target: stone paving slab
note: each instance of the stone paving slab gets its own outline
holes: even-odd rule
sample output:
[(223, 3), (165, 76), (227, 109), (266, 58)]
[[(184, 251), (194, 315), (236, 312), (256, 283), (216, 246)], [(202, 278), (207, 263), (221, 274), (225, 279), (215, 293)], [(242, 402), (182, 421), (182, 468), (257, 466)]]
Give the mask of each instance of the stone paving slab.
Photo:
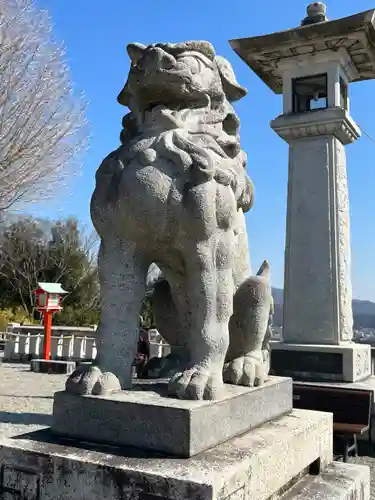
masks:
[(375, 500), (375, 447), (370, 453), (366, 444), (361, 445), (361, 442), (359, 445), (359, 457), (350, 457), (348, 462), (361, 465), (366, 465), (370, 467), (370, 499)]
[(31, 372), (28, 365), (0, 363), (0, 436), (10, 436), (32, 431), (51, 426), (52, 414), (53, 396), (55, 392), (63, 390), (65, 385), (66, 375), (51, 375)]

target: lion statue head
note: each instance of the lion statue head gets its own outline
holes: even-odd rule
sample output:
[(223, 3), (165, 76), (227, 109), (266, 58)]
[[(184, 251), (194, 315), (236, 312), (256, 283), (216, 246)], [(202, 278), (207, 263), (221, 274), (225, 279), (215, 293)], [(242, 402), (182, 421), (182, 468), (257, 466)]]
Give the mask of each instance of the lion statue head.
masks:
[(216, 56), (214, 48), (210, 43), (203, 41), (189, 41), (184, 43), (171, 44), (161, 43), (147, 46), (135, 43), (128, 44), (127, 50), (131, 61), (131, 67), (126, 85), (118, 96), (118, 102), (135, 112), (149, 109), (156, 105), (164, 105), (170, 108), (177, 109), (184, 107), (202, 107), (210, 105), (214, 109), (222, 105), (225, 100), (232, 102), (244, 97), (247, 93), (246, 89), (238, 84), (230, 64), (222, 57)]
[[(231, 103), (242, 98), (247, 93), (246, 89), (237, 83), (232, 67), (226, 59), (216, 55), (214, 49), (210, 43), (203, 41), (189, 41), (184, 43), (170, 44), (159, 43), (147, 46), (136, 43), (128, 44), (127, 49), (131, 61), (131, 65), (127, 81), (118, 98), (119, 103), (129, 108), (130, 112), (123, 119), (120, 140), (126, 150), (129, 162), (136, 154), (138, 160), (147, 164), (165, 159), (174, 163), (178, 174), (183, 173), (187, 183), (201, 183), (213, 178), (219, 183), (231, 186), (237, 199), (239, 208), (246, 212), (251, 207), (253, 198), (253, 186), (245, 171), (246, 165), (246, 154), (240, 149), (239, 120)], [(122, 162), (125, 157), (122, 151)]]

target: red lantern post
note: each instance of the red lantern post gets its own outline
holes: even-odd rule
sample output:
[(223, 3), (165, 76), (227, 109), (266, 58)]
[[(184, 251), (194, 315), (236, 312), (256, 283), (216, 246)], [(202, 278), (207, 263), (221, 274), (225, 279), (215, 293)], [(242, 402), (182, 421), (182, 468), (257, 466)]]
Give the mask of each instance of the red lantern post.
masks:
[(46, 360), (50, 360), (51, 358), (51, 344), (52, 322), (52, 318), (53, 312), (51, 311), (46, 311), (43, 313), (44, 329), (44, 336), (43, 355), (43, 359)]
[(44, 330), (43, 360), (51, 360), (51, 346), (52, 324), (52, 317), (54, 312), (57, 312), (63, 310), (60, 305), (61, 295), (69, 293), (62, 289), (61, 284), (57, 283), (38, 283), (38, 288), (34, 292), (36, 296), (36, 309), (43, 314)]

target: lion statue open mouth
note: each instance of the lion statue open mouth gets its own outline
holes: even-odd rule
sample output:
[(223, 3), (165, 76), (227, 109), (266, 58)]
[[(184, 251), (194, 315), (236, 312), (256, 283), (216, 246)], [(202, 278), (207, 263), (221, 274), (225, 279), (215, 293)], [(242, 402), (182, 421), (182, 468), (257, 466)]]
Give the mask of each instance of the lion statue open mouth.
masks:
[(151, 263), (157, 263), (163, 274), (154, 289), (154, 304), (157, 327), (162, 335), (171, 345), (171, 353), (166, 359), (150, 360), (149, 376), (168, 376), (171, 396), (186, 399), (215, 399), (220, 397), (225, 382), (249, 386), (262, 385), (268, 372), (265, 345), (272, 303), (268, 263), (264, 262), (256, 276), (251, 275), (247, 236), (243, 214), (252, 206), (253, 186), (246, 173), (246, 156), (240, 147), (238, 117), (230, 103), (246, 95), (246, 90), (237, 83), (231, 66), (224, 58), (217, 56), (211, 44), (202, 40), (176, 44), (128, 45), (131, 66), (126, 84), (117, 100), (131, 111), (124, 118), (120, 147), (105, 158), (96, 174), (96, 185), (91, 204), (92, 221), (101, 239), (99, 262), (101, 293), (101, 315), (97, 335), (98, 355), (94, 366), (81, 368), (67, 380), (66, 390), (80, 394), (101, 394), (132, 387), (131, 368), (137, 348), (140, 308), (144, 297), (147, 271)]

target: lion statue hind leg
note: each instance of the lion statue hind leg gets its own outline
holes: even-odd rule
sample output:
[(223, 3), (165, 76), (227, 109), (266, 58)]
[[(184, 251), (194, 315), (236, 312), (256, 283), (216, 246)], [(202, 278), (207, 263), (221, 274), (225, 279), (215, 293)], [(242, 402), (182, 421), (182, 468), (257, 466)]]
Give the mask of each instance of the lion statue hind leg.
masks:
[(230, 344), (227, 354), (223, 372), (224, 381), (232, 384), (252, 387), (262, 385), (268, 373), (269, 366), (268, 359), (264, 352), (265, 341), (269, 328), (269, 324), (273, 303), (270, 281), (270, 268), (268, 262), (264, 261), (256, 276), (246, 279), (237, 290), (234, 299), (234, 312), (230, 322)]
[(173, 294), (169, 283), (166, 279), (162, 278), (153, 285), (152, 304), (155, 326), (162, 337), (167, 341), (171, 348), (171, 353), (164, 357), (150, 359), (142, 371), (142, 377), (147, 378), (170, 378), (178, 372), (182, 372), (188, 363), (188, 352), (185, 343), (188, 333), (188, 326), (187, 321), (183, 322), (184, 315), (183, 308), (184, 296), (175, 289)]

